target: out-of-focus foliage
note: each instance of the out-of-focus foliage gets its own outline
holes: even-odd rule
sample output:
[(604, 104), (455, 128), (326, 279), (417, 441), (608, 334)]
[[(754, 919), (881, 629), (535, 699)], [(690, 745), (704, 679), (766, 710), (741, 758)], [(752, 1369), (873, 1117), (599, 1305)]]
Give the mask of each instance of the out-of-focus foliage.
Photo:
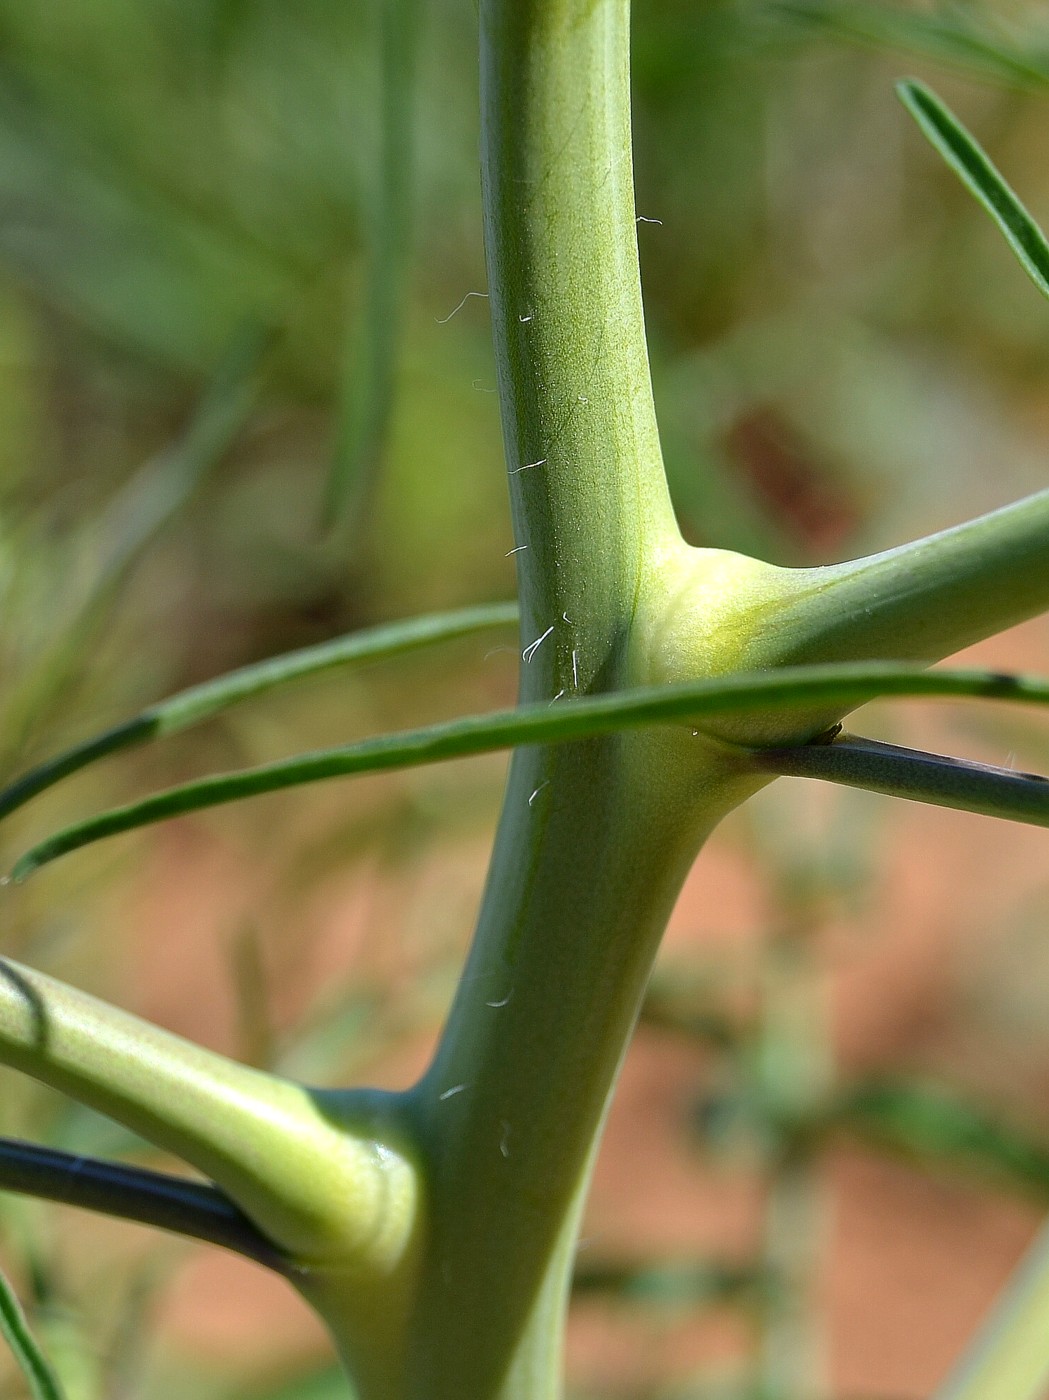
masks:
[[(486, 306), (484, 275), (477, 166), (476, 8), (465, 0), (78, 0), (77, 4), (0, 4), (0, 781), (180, 685), (374, 621), (509, 596), (514, 578)], [(689, 538), (790, 562), (817, 562), (910, 538), (1044, 485), (1049, 431), (1049, 316), (981, 213), (927, 148), (893, 94), (901, 75), (930, 81), (975, 132), (1042, 224), (1049, 209), (1049, 30), (1040, 4), (752, 0), (664, 0), (634, 6), (634, 79), (639, 230), (654, 376), (671, 484)], [(499, 759), (359, 787), (274, 797), (80, 857), (4, 898), (4, 948), (251, 1060), (314, 1080), (404, 1082), (418, 1070), (451, 988), (477, 896), (503, 766)], [(1018, 908), (1003, 878), (992, 928), (980, 922), (934, 1016), (836, 1071), (831, 974), (891, 936), (889, 804), (845, 795), (828, 811), (780, 787), (723, 836), (720, 858), (750, 872), (753, 940), (724, 952), (715, 908), (656, 978), (640, 1039), (685, 1047), (705, 1173), (723, 1166), (769, 1189), (770, 1218), (807, 1210), (825, 1158), (846, 1131), (931, 1173), (989, 1180), (1004, 1193), (1043, 1193), (1046, 1033), (1045, 882), (1028, 877)], [(253, 1333), (248, 1265), (227, 1280), (201, 1252), (10, 1197), (0, 1200), (6, 1261), (71, 1399), (325, 1400), (343, 1393), (316, 1336), (284, 1297), (263, 1296)], [(94, 769), (9, 820), (4, 859), (62, 822), (168, 782), (510, 701), (515, 654), (476, 640), (262, 700), (159, 748)], [(752, 1228), (753, 1259), (660, 1259), (598, 1240), (586, 1261), (587, 1309), (639, 1307), (646, 1317), (736, 1310), (746, 1336), (718, 1383), (788, 1395), (800, 1326), (780, 1287), (814, 1265), (788, 1248), (790, 1230)], [(5, 1073), (0, 1129), (84, 1152), (148, 1157), (125, 1133)], [(660, 1348), (619, 1395), (705, 1395), (713, 1374)], [(1043, 764), (1024, 720), (956, 719), (993, 760)], [(333, 461), (375, 474), (330, 528)], [(578, 1384), (591, 1397), (612, 1395), (591, 1356), (577, 1359)], [(388, 133), (407, 122), (413, 150), (391, 171)]]

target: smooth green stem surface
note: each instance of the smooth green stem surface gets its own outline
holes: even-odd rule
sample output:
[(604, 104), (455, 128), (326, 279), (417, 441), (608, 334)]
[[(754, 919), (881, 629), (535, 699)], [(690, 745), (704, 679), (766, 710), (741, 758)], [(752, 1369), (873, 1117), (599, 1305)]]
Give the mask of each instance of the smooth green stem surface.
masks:
[[(646, 679), (674, 683), (692, 677), (862, 660), (932, 663), (1049, 608), (1049, 494), (1046, 490), (960, 525), (874, 555), (820, 568), (781, 568), (720, 551), (681, 548), (666, 571), (667, 585), (643, 639)], [(811, 714), (778, 712), (771, 705), (767, 714), (720, 721), (709, 730), (734, 742), (757, 746), (777, 746), (805, 740), (840, 719), (846, 710), (816, 707)]]
[(353, 1130), (354, 1102), (339, 1095), (317, 1093), (225, 1059), (31, 969), (0, 959), (0, 1061), (119, 1121), (152, 1142), (176, 1154), (216, 1182), (272, 1241), (304, 1267), (323, 1267), (327, 1258), (357, 1257), (359, 1262), (401, 1247), (390, 1241), (414, 1228), (411, 1172), (397, 1173), (394, 1142), (383, 1143), (377, 1114), (371, 1132)]
[[(656, 948), (678, 888), (706, 831), (755, 781), (685, 729), (518, 751), (514, 757), (477, 933), (436, 1058), (414, 1095), (417, 1126), (429, 1166), (429, 1233), (404, 1394), (418, 1400), (551, 1400), (560, 1393), (562, 1321), (580, 1211), (606, 1107)], [(483, 0), (480, 7), (485, 235), (522, 608), (522, 700), (549, 704), (631, 683), (632, 631), (662, 556), (678, 543), (661, 464), (648, 372), (637, 262), (629, 129), (627, 0)]]

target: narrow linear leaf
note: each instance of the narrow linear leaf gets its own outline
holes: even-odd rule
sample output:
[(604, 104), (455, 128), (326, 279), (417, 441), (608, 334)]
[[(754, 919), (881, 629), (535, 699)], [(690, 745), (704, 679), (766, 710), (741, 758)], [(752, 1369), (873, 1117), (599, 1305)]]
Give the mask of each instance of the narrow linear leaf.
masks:
[(414, 176), (413, 131), (421, 0), (386, 0), (381, 7), (381, 133), (375, 161), (377, 180), (368, 211), (364, 303), (359, 323), (350, 330), (345, 356), (338, 429), (326, 501), (327, 524), (356, 524), (367, 507), (387, 431), (393, 403), (397, 344), (402, 318), (403, 288), (408, 258)]
[(829, 744), (816, 744), (759, 752), (758, 761), (763, 770), (781, 775), (809, 777), (920, 802), (1049, 827), (1049, 778), (919, 751), (842, 733)]
[(241, 702), (294, 681), (352, 663), (388, 659), (415, 649), (516, 622), (519, 611), (515, 602), (472, 607), (378, 626), (250, 665), (182, 691), (142, 711), (138, 715), (39, 764), (0, 791), (0, 819), (63, 778), (116, 751), (176, 732)]
[(33, 1400), (65, 1400), (64, 1392), (53, 1370), (30, 1331), (24, 1313), (8, 1280), (0, 1273), (0, 1328), (27, 1381)]
[(771, 14), (858, 44), (906, 50), (1013, 86), (1027, 89), (1049, 86), (1049, 56), (1011, 36), (992, 32), (983, 22), (987, 16), (953, 10), (949, 13), (928, 13), (879, 3), (858, 3), (854, 0), (776, 0)]
[[(983, 672), (931, 672), (879, 663), (853, 663), (738, 675), (684, 685), (642, 689), (575, 700), (556, 706), (534, 705), (383, 736), (242, 771), (216, 775), (180, 786), (65, 828), (32, 848), (16, 864), (11, 877), (19, 881), (50, 860), (100, 839), (190, 812), (323, 779), (423, 765), (521, 745), (577, 740), (647, 724), (697, 721), (703, 717), (771, 711), (778, 716), (819, 706), (845, 711), (881, 696), (974, 697), (1049, 705), (1049, 681)], [(741, 761), (754, 760), (755, 750), (739, 749)]]
[(925, 86), (912, 79), (898, 85), (897, 92), (924, 134), (995, 221), (1030, 278), (1044, 295), (1049, 296), (1049, 246), (1040, 228), (998, 171), (988, 156), (945, 105)]

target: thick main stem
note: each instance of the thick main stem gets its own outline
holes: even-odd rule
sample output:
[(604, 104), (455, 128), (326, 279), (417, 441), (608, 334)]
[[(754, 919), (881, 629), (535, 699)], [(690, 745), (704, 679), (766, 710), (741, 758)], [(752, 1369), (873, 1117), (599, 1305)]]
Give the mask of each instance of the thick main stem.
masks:
[[(584, 1191), (606, 1107), (660, 935), (679, 887), (703, 835), (754, 780), (735, 771), (725, 751), (684, 728), (516, 752), (475, 941), (435, 1062), (415, 1092), (417, 1123), (430, 1164), (429, 1237), (405, 1393), (415, 1400), (548, 1400), (560, 1393), (561, 1322)], [(637, 682), (635, 629), (660, 578), (660, 560), (680, 547), (663, 475), (648, 373), (637, 262), (629, 133), (627, 0), (481, 0), (485, 235), (522, 603), (522, 699), (568, 705), (576, 695)]]

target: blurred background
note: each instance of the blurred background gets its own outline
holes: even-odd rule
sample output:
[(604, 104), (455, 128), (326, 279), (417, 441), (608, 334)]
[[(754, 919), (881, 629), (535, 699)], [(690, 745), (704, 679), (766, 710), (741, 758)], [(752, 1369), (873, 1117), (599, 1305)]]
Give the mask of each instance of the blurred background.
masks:
[[(486, 300), (479, 203), (475, 7), (469, 0), (0, 0), (0, 779), (186, 683), (383, 619), (513, 595), (513, 574)], [(699, 864), (676, 911), (610, 1124), (584, 1233), (570, 1339), (572, 1400), (920, 1400), (937, 1384), (1021, 1254), (1049, 1203), (1049, 869), (1044, 832), (783, 780), (726, 823)], [(689, 539), (795, 564), (849, 557), (942, 527), (1046, 485), (1049, 454), (1049, 313), (986, 218), (924, 143), (893, 94), (898, 77), (924, 77), (974, 130), (1035, 214), (1049, 220), (1049, 18), (1037, 3), (650, 0), (633, 17), (638, 226), (655, 383), (672, 490)], [(3, 891), (2, 949), (202, 1042), (317, 1083), (408, 1084), (423, 1066), (452, 990), (479, 894), (506, 763), (495, 758), (288, 792), (111, 841)], [(251, 1264), (126, 1225), (3, 1195), (1, 1255), (73, 1400), (333, 1400), (346, 1394), (320, 1330), (287, 1288)], [(80, 775), (4, 823), (3, 864), (57, 824), (181, 779), (513, 701), (515, 638), (499, 633), (304, 684)], [(1046, 728), (1016, 712), (894, 704), (863, 713), (861, 733), (1049, 771)], [(156, 1154), (101, 1119), (4, 1071), (0, 1131), (66, 1148), (157, 1164)], [(1043, 619), (972, 653), (1005, 669), (1049, 668), (1049, 628)], [(23, 1382), (0, 1360), (0, 1396), (23, 1396)]]

